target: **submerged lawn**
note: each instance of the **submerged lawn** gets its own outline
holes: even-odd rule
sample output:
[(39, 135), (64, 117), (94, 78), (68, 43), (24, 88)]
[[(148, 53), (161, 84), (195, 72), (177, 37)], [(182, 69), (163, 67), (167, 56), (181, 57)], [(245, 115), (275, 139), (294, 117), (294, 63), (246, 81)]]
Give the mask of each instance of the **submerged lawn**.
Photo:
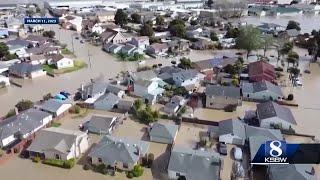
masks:
[(79, 70), (87, 66), (87, 64), (82, 61), (76, 60), (74, 62), (74, 67), (60, 69), (56, 69), (54, 65), (49, 65), (45, 64), (42, 66), (45, 71), (52, 74), (61, 74), (68, 73)]

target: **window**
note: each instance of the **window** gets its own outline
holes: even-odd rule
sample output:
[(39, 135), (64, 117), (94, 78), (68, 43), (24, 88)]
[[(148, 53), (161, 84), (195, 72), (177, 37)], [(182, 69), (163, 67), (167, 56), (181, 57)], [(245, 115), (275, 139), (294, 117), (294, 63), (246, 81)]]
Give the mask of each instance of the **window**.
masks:
[(214, 104), (211, 102), (210, 105), (211, 106)]
[(127, 163), (123, 163), (123, 168), (129, 169), (128, 168), (128, 164)]
[(100, 158), (98, 158), (98, 162), (101, 163), (102, 163), (102, 159)]
[(59, 154), (55, 154), (55, 158), (58, 159), (60, 159), (60, 155)]

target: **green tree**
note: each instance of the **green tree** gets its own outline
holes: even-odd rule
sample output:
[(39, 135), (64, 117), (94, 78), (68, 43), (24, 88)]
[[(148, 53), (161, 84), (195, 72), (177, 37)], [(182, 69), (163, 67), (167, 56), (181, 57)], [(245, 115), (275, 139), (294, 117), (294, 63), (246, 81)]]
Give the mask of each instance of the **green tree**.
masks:
[(198, 21), (196, 20), (191, 20), (190, 23), (190, 25), (194, 26), (198, 24)]
[(42, 35), (45, 37), (52, 38), (56, 37), (55, 36), (55, 32), (51, 30), (47, 31), (44, 31)]
[(288, 66), (289, 66), (289, 63), (293, 64), (294, 67), (298, 66), (299, 62), (299, 57), (298, 53), (294, 51), (290, 51), (288, 54), (287, 59)]
[(2, 58), (9, 54), (9, 50), (8, 52), (9, 48), (4, 42), (0, 42), (0, 59), (4, 59)]
[(169, 30), (173, 37), (174, 36), (181, 37), (181, 38), (185, 37), (186, 31), (186, 29), (184, 21), (180, 19), (175, 19), (171, 21), (168, 28), (169, 28)]
[(216, 36), (218, 35), (213, 31), (211, 32), (210, 33), (210, 39), (213, 41), (217, 41), (220, 39)]
[(138, 99), (134, 101), (134, 106), (133, 106), (136, 111), (137, 109), (137, 111), (141, 109), (143, 104), (144, 103), (140, 100), (142, 99)]
[(125, 13), (122, 9), (118, 9), (116, 13), (114, 18), (115, 22), (115, 24), (122, 26), (126, 24), (127, 24), (128, 20), (128, 16), (127, 13)]
[(149, 37), (153, 36), (154, 32), (152, 26), (150, 24), (146, 23), (143, 23), (145, 24), (141, 27), (140, 31), (140, 35), (143, 36), (149, 36)]
[(292, 76), (294, 77), (298, 77), (300, 73), (300, 69), (296, 67), (294, 67), (290, 68), (290, 71), (289, 71)]
[(238, 38), (236, 40), (236, 45), (238, 49), (243, 49), (247, 51), (247, 60), (248, 58), (250, 53), (254, 50), (260, 49), (262, 47), (262, 43), (260, 30), (256, 28), (251, 25), (248, 26), (240, 28), (240, 30)]
[(131, 14), (131, 19), (133, 23), (135, 23), (140, 24), (141, 22), (141, 16), (139, 14), (135, 13)]
[(16, 115), (16, 111), (13, 109), (12, 109), (6, 114), (5, 118), (8, 118), (13, 116)]
[(26, 9), (26, 15), (30, 17), (32, 17), (35, 13), (32, 9), (28, 9), (27, 11)]
[(230, 27), (229, 29), (228, 27), (225, 37), (228, 38), (237, 38), (238, 37), (240, 32), (238, 28), (234, 28)]
[(288, 24), (286, 28), (288, 30), (293, 29), (297, 29), (295, 30), (300, 31), (301, 30), (300, 23), (296, 22), (297, 21), (290, 20), (288, 23)]
[(164, 17), (160, 15), (156, 17), (156, 25), (164, 25), (165, 23)]
[(271, 35), (267, 35), (263, 37), (263, 47), (264, 55), (262, 56), (266, 57), (266, 53), (270, 47), (274, 44), (274, 39)]
[(180, 60), (180, 64), (179, 62), (178, 67), (182, 68), (183, 69), (191, 69), (192, 67), (192, 63), (190, 59), (185, 57), (182, 57)]
[(34, 105), (34, 103), (32, 101), (28, 100), (21, 100), (21, 101), (17, 103), (15, 107), (17, 108), (19, 112), (22, 111), (32, 108)]

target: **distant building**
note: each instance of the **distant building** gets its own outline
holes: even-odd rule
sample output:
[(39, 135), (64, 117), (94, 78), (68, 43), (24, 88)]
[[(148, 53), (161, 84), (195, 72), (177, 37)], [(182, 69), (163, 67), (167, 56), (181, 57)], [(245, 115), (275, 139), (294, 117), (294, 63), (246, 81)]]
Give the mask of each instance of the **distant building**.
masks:
[(38, 65), (34, 65), (23, 62), (21, 63), (15, 64), (9, 67), (9, 73), (12, 75), (22, 78), (34, 78), (46, 75), (46, 72), (45, 72), (40, 64)]
[(249, 79), (252, 81), (256, 82), (264, 80), (271, 82), (275, 82), (274, 81), (276, 77), (275, 70), (274, 71), (274, 66), (262, 60), (260, 61), (253, 62), (248, 65), (249, 75)]

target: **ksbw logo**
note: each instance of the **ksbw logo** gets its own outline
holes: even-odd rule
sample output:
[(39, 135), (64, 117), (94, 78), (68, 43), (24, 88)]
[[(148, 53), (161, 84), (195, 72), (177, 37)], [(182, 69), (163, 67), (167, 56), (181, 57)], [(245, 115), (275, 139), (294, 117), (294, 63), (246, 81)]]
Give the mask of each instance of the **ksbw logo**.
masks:
[(285, 141), (281, 141), (276, 140), (272, 141), (267, 141), (265, 144), (265, 159), (264, 157), (265, 163), (276, 164), (288, 164), (287, 160), (286, 147), (286, 143)]

